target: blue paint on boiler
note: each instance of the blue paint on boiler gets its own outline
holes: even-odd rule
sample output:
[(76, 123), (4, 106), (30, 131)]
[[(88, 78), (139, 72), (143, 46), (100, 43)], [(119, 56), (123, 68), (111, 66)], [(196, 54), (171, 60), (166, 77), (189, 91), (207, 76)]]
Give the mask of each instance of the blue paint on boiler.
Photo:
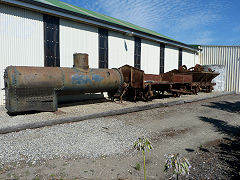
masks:
[(76, 74), (72, 76), (72, 84), (80, 85), (82, 84), (86, 84), (90, 85), (88, 84), (93, 84), (93, 82), (101, 82), (104, 78), (102, 76), (94, 74), (92, 75), (92, 79), (89, 79), (91, 78), (87, 75), (82, 75)]
[(92, 76), (92, 80), (96, 82), (100, 82), (105, 78), (99, 75), (93, 74)]

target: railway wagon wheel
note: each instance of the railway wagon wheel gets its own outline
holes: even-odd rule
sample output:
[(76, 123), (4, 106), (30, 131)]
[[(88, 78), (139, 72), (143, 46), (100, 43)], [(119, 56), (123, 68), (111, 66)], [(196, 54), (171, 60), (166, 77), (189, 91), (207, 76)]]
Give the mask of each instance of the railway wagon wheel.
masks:
[(213, 88), (212, 86), (208, 86), (207, 88), (207, 92), (210, 93), (212, 92)]
[(194, 94), (197, 94), (200, 90), (200, 88), (198, 86), (194, 88)]
[(175, 92), (174, 94), (173, 92), (173, 95), (176, 99), (176, 97), (180, 97), (180, 93), (179, 92)]
[(210, 87), (210, 92), (212, 92), (214, 88), (211, 86)]

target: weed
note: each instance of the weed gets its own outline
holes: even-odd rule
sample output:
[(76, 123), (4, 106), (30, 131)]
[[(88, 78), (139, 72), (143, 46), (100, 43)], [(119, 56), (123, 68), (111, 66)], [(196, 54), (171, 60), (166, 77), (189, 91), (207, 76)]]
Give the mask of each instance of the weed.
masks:
[(139, 163), (137, 163), (135, 167), (136, 170), (140, 171), (141, 167)]
[(139, 139), (135, 142), (134, 147), (136, 149), (139, 151), (141, 151), (143, 155), (144, 161), (144, 176), (145, 180), (146, 180), (146, 174), (145, 159), (145, 155), (146, 151), (150, 151), (152, 148), (151, 143), (148, 139), (142, 138), (137, 138)]
[(165, 170), (163, 171), (167, 171), (168, 169), (172, 169), (173, 171), (173, 173), (172, 178), (176, 178), (178, 180), (179, 175), (186, 176), (188, 176), (190, 171), (191, 166), (188, 160), (182, 156), (178, 153), (176, 154), (171, 154), (165, 155), (167, 159), (166, 162), (165, 166)]
[(14, 179), (17, 180), (19, 179), (19, 177), (15, 175), (13, 175)]

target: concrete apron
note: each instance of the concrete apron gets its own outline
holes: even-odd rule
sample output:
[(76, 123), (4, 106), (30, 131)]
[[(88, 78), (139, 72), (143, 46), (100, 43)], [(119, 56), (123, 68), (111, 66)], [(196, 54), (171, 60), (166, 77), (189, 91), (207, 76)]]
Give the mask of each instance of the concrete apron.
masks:
[(190, 103), (218, 97), (235, 94), (235, 92), (225, 92), (220, 94), (210, 95), (206, 97), (196, 98), (194, 98), (190, 100), (176, 100), (171, 102), (163, 103), (157, 103), (153, 104), (143, 105), (115, 110), (112, 110), (99, 113), (95, 113), (81, 116), (78, 116), (66, 117), (53, 120), (49, 120), (38, 122), (33, 122), (20, 124), (7, 127), (0, 128), (0, 134), (4, 134), (14, 132), (16, 132), (28, 129), (34, 129), (43, 127), (50, 126), (67, 123), (78, 122), (84, 120), (96, 118), (106, 117), (111, 116), (124, 114), (141, 111), (157, 108), (170, 106), (183, 104), (186, 103)]

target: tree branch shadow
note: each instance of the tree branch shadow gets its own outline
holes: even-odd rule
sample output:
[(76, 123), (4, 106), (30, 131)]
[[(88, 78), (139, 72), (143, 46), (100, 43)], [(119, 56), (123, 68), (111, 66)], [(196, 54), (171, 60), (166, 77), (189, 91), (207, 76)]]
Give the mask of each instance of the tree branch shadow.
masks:
[(212, 118), (204, 117), (199, 117), (200, 120), (206, 122), (207, 122), (213, 125), (216, 129), (216, 131), (227, 134), (228, 135), (232, 137), (239, 137), (240, 135), (240, 126), (236, 126), (230, 125), (226, 122), (224, 121)]
[(219, 159), (223, 161), (228, 164), (229, 169), (226, 169), (226, 173), (229, 175), (230, 179), (240, 179), (240, 130), (240, 126), (235, 126), (231, 125), (224, 121), (212, 118), (204, 117), (199, 117), (200, 120), (211, 124), (215, 127), (218, 132), (228, 135), (228, 138), (223, 138), (223, 140), (219, 145), (219, 150), (218, 155)]
[(221, 101), (222, 102), (211, 102), (211, 104), (209, 105), (202, 105), (206, 107), (222, 110), (225, 111), (232, 113), (240, 113), (240, 101), (234, 102)]

